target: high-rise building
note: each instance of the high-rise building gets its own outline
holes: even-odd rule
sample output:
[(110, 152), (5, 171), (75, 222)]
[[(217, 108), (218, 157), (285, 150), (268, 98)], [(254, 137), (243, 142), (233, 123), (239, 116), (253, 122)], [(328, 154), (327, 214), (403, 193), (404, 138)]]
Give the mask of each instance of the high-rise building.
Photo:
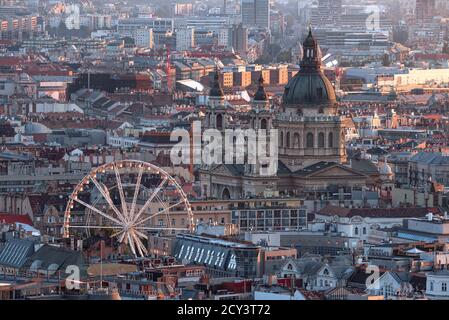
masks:
[(153, 48), (154, 41), (153, 38), (153, 30), (148, 28), (141, 28), (134, 30), (134, 32), (133, 37), (135, 41), (135, 45), (139, 47)]
[(193, 15), (194, 9), (194, 7), (192, 3), (173, 3), (170, 8), (170, 12), (172, 17), (179, 16), (188, 16)]
[(240, 0), (223, 0), (223, 14), (226, 15), (235, 15), (239, 13), (240, 11)]
[(242, 21), (245, 27), (249, 27), (270, 28), (270, 0), (242, 0), (241, 12), (242, 16)]
[(436, 1), (434, 0), (416, 0), (416, 7), (415, 11), (417, 20), (424, 20), (434, 18), (432, 17), (436, 15)]
[(247, 28), (243, 27), (242, 23), (241, 25), (234, 26), (231, 30), (231, 45), (233, 49), (237, 52), (246, 52), (248, 47), (248, 33)]
[(185, 51), (189, 50), (193, 48), (195, 44), (195, 37), (194, 28), (188, 27), (186, 28), (178, 29), (176, 32), (176, 50), (179, 51)]
[(342, 13), (342, 0), (318, 0), (318, 6), (312, 9), (311, 16), (311, 23), (315, 26), (322, 26), (326, 25), (339, 26), (341, 21)]

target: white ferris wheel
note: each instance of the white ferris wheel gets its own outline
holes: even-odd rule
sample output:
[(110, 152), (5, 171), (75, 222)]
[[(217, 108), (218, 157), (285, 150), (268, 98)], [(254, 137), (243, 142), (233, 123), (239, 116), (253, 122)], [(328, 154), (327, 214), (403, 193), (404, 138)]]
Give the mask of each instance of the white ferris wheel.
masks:
[(91, 232), (109, 231), (111, 237), (115, 237), (119, 243), (127, 244), (134, 256), (145, 257), (148, 253), (147, 247), (143, 244), (143, 239), (148, 239), (148, 232), (154, 232), (166, 234), (173, 234), (179, 232), (191, 232), (194, 228), (194, 217), (187, 196), (177, 181), (165, 171), (150, 163), (134, 160), (123, 160), (106, 164), (95, 168), (87, 175), (81, 181), (75, 188), (69, 198), (64, 217), (63, 233), (66, 238), (73, 232), (82, 233), (89, 236)]

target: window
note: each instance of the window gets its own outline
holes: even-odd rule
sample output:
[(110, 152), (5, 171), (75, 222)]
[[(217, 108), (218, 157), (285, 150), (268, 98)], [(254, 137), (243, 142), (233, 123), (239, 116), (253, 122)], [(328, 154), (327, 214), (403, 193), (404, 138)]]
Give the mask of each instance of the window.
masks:
[(331, 148), (333, 147), (333, 134), (331, 131), (328, 135), (328, 147)]
[(307, 148), (313, 148), (314, 146), (314, 137), (313, 133), (309, 133), (311, 132), (307, 133), (306, 144)]
[(447, 292), (447, 283), (445, 282), (444, 281), (441, 285), (441, 291), (443, 292)]
[(383, 294), (386, 298), (390, 296), (393, 296), (395, 293), (392, 285), (390, 284), (386, 285), (381, 291), (383, 292)]
[(286, 139), (286, 147), (289, 148), (290, 148), (290, 132), (287, 132)]
[(359, 232), (358, 227), (355, 227), (354, 232), (355, 235), (358, 235)]
[(294, 141), (293, 142), (294, 145), (292, 146), (295, 148), (299, 148), (300, 146), (300, 138), (298, 133), (295, 133), (293, 137)]
[(281, 130), (280, 137), (280, 147), (283, 147), (283, 143), (284, 137), (283, 133)]
[(322, 132), (321, 131), (318, 135), (318, 147), (323, 148), (325, 147), (325, 142), (324, 133)]
[(223, 129), (224, 125), (223, 124), (223, 116), (220, 114), (218, 114), (216, 118), (216, 128), (219, 130)]
[(433, 291), (434, 289), (434, 283), (432, 280), (430, 283), (430, 291)]

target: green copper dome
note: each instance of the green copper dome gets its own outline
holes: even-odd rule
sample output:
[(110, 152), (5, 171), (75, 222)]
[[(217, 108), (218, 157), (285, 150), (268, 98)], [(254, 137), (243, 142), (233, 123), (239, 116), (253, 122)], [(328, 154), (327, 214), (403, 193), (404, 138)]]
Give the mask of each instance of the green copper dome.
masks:
[(310, 29), (308, 35), (303, 44), (303, 59), (301, 62), (299, 71), (289, 82), (285, 87), (283, 98), (283, 103), (288, 105), (323, 104), (334, 103), (336, 99), (335, 91), (331, 83), (324, 74), (321, 67), (321, 54), (317, 42), (314, 38)]

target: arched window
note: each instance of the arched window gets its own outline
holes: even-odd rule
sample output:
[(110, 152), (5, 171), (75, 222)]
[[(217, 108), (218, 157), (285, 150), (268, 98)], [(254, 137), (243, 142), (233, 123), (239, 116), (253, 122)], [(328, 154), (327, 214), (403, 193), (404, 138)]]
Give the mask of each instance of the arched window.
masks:
[(279, 142), (281, 148), (282, 146), (283, 148), (284, 142), (284, 136), (283, 131), (281, 131), (280, 136), (280, 144)]
[(366, 235), (366, 230), (367, 232), (366, 227), (363, 227), (362, 231), (363, 235)]
[(355, 227), (354, 232), (355, 235), (358, 235), (359, 233), (358, 227)]
[(260, 128), (263, 129), (267, 129), (267, 121), (266, 119), (262, 119), (261, 121)]
[(318, 135), (318, 147), (323, 148), (325, 147), (325, 142), (324, 133), (322, 132), (321, 131)]
[(299, 149), (300, 147), (300, 140), (299, 133), (294, 133), (294, 139), (293, 137), (294, 141), (294, 146), (292, 147), (297, 148)]
[(307, 133), (306, 140), (306, 144), (307, 148), (313, 148), (314, 146), (314, 137), (313, 133), (309, 133), (311, 132)]
[(286, 147), (289, 148), (290, 148), (290, 132), (287, 132), (286, 139)]
[(216, 128), (220, 130), (223, 129), (223, 116), (220, 114), (219, 113), (216, 117)]
[(331, 131), (328, 135), (328, 146), (329, 148), (333, 148), (333, 134)]
[(228, 200), (232, 197), (230, 197), (230, 193), (228, 188), (225, 188), (222, 193), (222, 199), (224, 200)]

